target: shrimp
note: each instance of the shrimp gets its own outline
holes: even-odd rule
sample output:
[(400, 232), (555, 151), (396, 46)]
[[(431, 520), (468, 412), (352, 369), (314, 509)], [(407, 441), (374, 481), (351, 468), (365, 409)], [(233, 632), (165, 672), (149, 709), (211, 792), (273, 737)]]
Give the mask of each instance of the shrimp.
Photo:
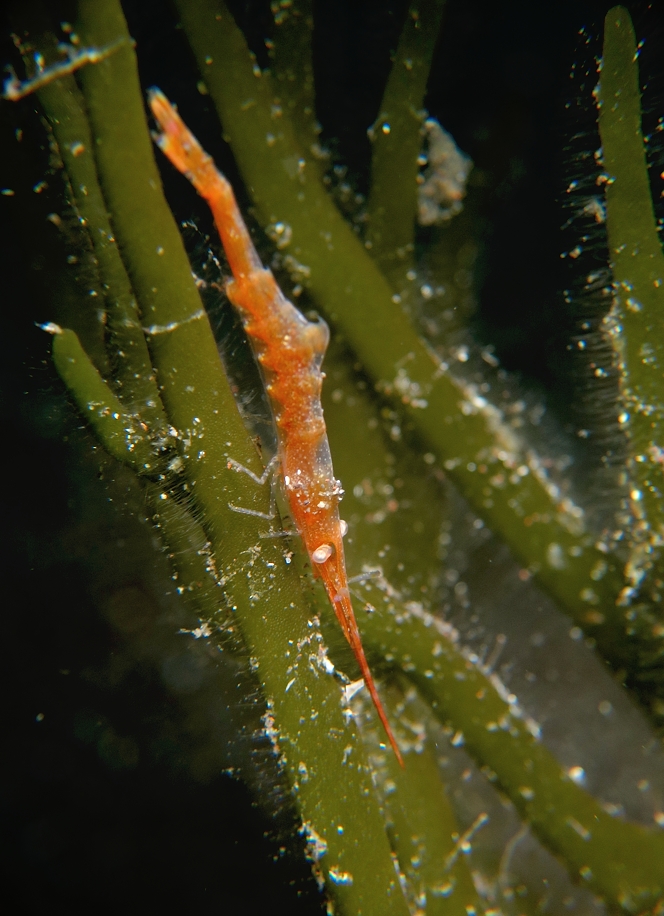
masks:
[(309, 322), (283, 294), (270, 270), (263, 267), (240, 212), (231, 186), (196, 140), (165, 96), (157, 89), (149, 90), (149, 105), (161, 131), (154, 139), (169, 160), (192, 184), (209, 205), (233, 276), (226, 284), (226, 293), (239, 314), (262, 372), (275, 423), (283, 482), (294, 524), (305, 545), (315, 575), (321, 578), (344, 635), (353, 651), (372, 700), (400, 766), (405, 765), (382, 704), (364, 652), (350, 596), (343, 549), (344, 524), (340, 519), (338, 506), (344, 490), (335, 478), (320, 398), (323, 379), (321, 364), (330, 337), (325, 321)]

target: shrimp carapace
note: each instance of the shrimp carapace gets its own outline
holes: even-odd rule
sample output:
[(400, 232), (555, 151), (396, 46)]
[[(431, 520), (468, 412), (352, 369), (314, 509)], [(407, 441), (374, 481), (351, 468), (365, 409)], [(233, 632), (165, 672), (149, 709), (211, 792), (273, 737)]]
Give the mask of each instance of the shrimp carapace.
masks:
[(348, 588), (338, 504), (343, 493), (339, 480), (335, 480), (320, 398), (323, 379), (321, 365), (330, 334), (323, 320), (311, 323), (285, 298), (270, 270), (263, 267), (240, 212), (231, 186), (196, 140), (165, 96), (157, 88), (149, 91), (150, 108), (162, 131), (154, 138), (168, 159), (192, 184), (210, 206), (233, 276), (226, 286), (227, 295), (239, 313), (263, 375), (275, 422), (283, 481), (295, 527), (304, 541), (315, 575), (321, 578), (344, 634), (351, 647), (375, 707), (400, 765), (405, 765), (377, 691), (363, 648)]

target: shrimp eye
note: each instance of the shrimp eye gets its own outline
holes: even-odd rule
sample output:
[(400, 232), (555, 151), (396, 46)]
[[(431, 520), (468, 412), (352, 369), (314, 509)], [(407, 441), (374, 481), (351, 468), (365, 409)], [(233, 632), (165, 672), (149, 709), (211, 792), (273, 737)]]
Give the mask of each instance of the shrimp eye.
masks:
[(328, 544), (322, 544), (313, 551), (311, 555), (312, 561), (317, 564), (321, 564), (327, 561), (331, 556), (333, 552), (333, 547)]

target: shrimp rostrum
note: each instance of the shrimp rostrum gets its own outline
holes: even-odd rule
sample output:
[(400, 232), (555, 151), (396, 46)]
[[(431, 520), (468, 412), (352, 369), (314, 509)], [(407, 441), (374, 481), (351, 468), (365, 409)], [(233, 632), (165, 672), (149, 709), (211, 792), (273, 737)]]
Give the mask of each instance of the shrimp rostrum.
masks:
[(210, 206), (233, 277), (226, 284), (226, 293), (239, 314), (262, 372), (275, 423), (283, 482), (294, 524), (305, 545), (315, 575), (321, 578), (344, 634), (354, 654), (371, 697), (399, 763), (403, 766), (403, 760), (376, 688), (365, 654), (351, 601), (344, 558), (343, 527), (338, 508), (343, 491), (334, 474), (321, 403), (322, 374), (321, 365), (330, 335), (325, 321), (309, 322), (283, 294), (270, 270), (263, 267), (240, 212), (230, 183), (219, 171), (164, 95), (155, 88), (148, 93), (151, 110), (161, 130), (155, 140), (172, 164), (184, 174)]

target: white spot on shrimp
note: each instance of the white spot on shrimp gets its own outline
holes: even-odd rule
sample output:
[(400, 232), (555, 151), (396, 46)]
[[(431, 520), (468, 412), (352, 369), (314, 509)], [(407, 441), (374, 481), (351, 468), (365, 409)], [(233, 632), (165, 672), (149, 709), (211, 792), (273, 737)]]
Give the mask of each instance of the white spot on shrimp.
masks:
[(313, 551), (311, 555), (311, 558), (314, 563), (319, 564), (325, 563), (332, 555), (333, 551), (333, 547), (328, 544), (322, 544)]
[(342, 537), (345, 537), (348, 531), (348, 525), (346, 521), (342, 519), (340, 521), (340, 532)]

